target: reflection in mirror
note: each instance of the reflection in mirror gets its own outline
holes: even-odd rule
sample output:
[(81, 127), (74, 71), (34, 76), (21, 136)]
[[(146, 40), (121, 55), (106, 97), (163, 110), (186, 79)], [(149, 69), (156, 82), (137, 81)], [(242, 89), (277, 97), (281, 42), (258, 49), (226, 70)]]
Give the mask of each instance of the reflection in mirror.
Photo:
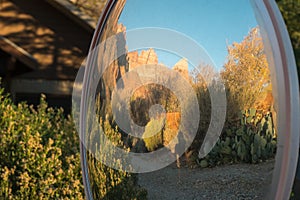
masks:
[(84, 141), (87, 151), (89, 187), (94, 199), (261, 199), (267, 194), (272, 180), (272, 173), (275, 161), (277, 130), (277, 116), (268, 63), (260, 30), (255, 18), (253, 9), (248, 1), (219, 1), (197, 0), (187, 3), (178, 0), (168, 1), (119, 0), (114, 4), (98, 39), (98, 46), (92, 52), (93, 56), (88, 97), (89, 97)]

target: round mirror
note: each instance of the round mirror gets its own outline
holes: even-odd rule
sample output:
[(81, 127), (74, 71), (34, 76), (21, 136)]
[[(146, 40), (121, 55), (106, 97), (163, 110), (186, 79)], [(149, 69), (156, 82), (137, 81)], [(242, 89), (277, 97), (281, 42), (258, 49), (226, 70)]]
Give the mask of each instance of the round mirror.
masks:
[(81, 142), (81, 158), (85, 190), (87, 199), (285, 199), (289, 197), (296, 170), (299, 147), (299, 92), (295, 61), (287, 32), (279, 11), (274, 1), (261, 0), (225, 1), (194, 0), (188, 2), (180, 0), (164, 1), (118, 0), (109, 0), (101, 17), (92, 40), (90, 51), (85, 64), (78, 74), (73, 97), (74, 105), (80, 105), (80, 110), (73, 106), (73, 112), (79, 129)]

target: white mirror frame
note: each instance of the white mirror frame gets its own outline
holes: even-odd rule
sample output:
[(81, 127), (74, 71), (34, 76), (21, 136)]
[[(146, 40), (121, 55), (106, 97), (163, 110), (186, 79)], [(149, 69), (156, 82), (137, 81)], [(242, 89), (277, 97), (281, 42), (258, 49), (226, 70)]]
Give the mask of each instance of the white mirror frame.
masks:
[(299, 137), (300, 131), (299, 121), (300, 117), (299, 112), (299, 89), (296, 64), (291, 42), (284, 21), (276, 4), (275, 0), (253, 0), (252, 2), (260, 27), (263, 28), (262, 33), (265, 49), (270, 67), (273, 89), (278, 114), (278, 136), (277, 151), (275, 161), (275, 167), (273, 173), (272, 185), (269, 194), (268, 199), (289, 199), (290, 194), (296, 171), (299, 149)]

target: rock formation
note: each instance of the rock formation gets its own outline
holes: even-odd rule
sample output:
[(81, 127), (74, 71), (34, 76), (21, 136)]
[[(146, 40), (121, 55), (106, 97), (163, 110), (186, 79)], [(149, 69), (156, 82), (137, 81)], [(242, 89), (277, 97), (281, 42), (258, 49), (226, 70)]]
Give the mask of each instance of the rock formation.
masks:
[(188, 80), (189, 79), (188, 66), (188, 62), (186, 58), (183, 58), (180, 60), (174, 65), (173, 70), (175, 70), (179, 72), (182, 76)]
[(156, 53), (155, 50), (150, 48), (151, 49), (144, 50), (143, 49), (139, 55), (138, 51), (129, 52), (128, 54), (129, 70), (131, 70), (139, 66), (149, 64), (158, 64), (158, 58)]

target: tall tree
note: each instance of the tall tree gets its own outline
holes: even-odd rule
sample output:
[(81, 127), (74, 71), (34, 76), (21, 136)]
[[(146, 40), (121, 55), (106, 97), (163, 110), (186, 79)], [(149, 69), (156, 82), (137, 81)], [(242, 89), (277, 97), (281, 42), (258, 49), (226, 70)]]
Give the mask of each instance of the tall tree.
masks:
[(228, 46), (228, 51), (227, 62), (224, 66), (224, 68), (221, 73), (223, 79), (228, 92), (227, 94), (228, 100), (228, 106), (229, 112), (237, 113), (240, 110), (251, 108), (255, 108), (259, 106), (260, 101), (264, 99), (266, 94), (267, 89), (271, 86), (270, 78), (270, 74), (266, 57), (263, 50), (263, 43), (258, 28), (253, 28), (241, 43), (234, 43)]

